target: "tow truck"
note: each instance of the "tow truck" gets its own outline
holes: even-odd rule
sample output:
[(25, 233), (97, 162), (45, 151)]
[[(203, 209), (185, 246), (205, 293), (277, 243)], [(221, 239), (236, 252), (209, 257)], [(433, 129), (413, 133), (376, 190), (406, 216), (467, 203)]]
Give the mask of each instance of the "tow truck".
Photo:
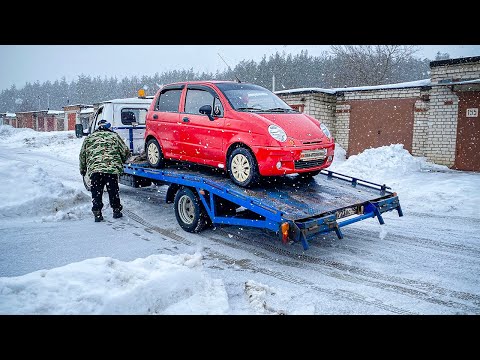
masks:
[[(176, 218), (179, 224), (185, 231), (194, 233), (199, 232), (211, 225), (226, 225), (252, 227), (272, 230), (285, 245), (300, 242), (306, 251), (309, 247), (309, 241), (321, 234), (334, 231), (340, 240), (344, 237), (341, 228), (350, 224), (367, 219), (376, 217), (382, 226), (384, 222), (382, 213), (397, 210), (399, 217), (403, 216), (398, 196), (390, 187), (324, 169), (318, 175), (311, 177), (304, 177), (300, 174), (266, 178), (256, 187), (247, 188), (236, 185), (218, 169), (183, 163), (173, 163), (161, 169), (149, 167), (143, 148), (142, 136), (145, 131), (145, 115), (152, 98), (145, 96), (144, 92), (139, 92), (138, 98), (119, 99), (107, 101), (98, 109), (86, 133), (80, 125), (77, 131), (80, 136), (86, 136), (93, 131), (97, 122), (105, 117), (113, 121), (113, 128), (117, 131), (126, 131), (124, 138), (133, 155), (124, 166), (124, 171), (119, 180), (121, 184), (138, 188), (154, 185), (167, 186), (166, 202), (174, 204)], [(83, 181), (86, 189), (90, 191), (90, 179), (84, 176)]]

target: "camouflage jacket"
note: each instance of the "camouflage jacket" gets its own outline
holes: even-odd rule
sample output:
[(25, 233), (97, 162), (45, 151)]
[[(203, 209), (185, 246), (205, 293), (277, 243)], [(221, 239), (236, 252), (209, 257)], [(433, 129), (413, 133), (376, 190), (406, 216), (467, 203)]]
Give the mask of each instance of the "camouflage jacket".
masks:
[(79, 156), (80, 164), (80, 172), (87, 170), (88, 177), (94, 172), (99, 172), (113, 174), (121, 174), (123, 171), (123, 165), (130, 155), (130, 151), (121, 137), (116, 133), (110, 130), (97, 130), (84, 139)]

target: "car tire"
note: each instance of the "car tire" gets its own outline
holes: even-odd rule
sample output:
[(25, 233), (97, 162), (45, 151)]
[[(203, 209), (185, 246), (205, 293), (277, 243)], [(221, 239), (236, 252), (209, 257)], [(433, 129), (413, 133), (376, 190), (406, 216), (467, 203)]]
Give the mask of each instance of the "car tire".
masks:
[(156, 139), (153, 138), (148, 141), (146, 145), (146, 155), (147, 161), (149, 165), (150, 166), (154, 168), (163, 168), (165, 164), (165, 162), (163, 154), (161, 147)]
[(258, 183), (260, 176), (256, 159), (249, 149), (242, 147), (236, 147), (231, 153), (228, 159), (228, 163), (227, 167), (229, 176), (234, 183), (242, 187), (250, 187)]
[(199, 232), (206, 228), (210, 223), (210, 219), (198, 195), (185, 186), (177, 191), (174, 201), (175, 214), (177, 221), (182, 228), (183, 229), (188, 232), (195, 233)]

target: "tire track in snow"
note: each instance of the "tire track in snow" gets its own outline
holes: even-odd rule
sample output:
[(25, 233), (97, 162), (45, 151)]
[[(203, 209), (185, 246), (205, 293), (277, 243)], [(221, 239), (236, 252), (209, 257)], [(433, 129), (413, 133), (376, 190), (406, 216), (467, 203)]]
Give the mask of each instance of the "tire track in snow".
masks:
[[(380, 299), (374, 299), (370, 296), (367, 298), (360, 294), (346, 290), (334, 290), (322, 287), (308, 280), (295, 276), (290, 275), (283, 272), (274, 271), (253, 264), (248, 260), (233, 258), (220, 252), (205, 248), (205, 251), (209, 257), (219, 259), (224, 263), (228, 265), (236, 264), (246, 270), (259, 273), (298, 285), (305, 286), (316, 291), (337, 297), (341, 297), (362, 304), (376, 307), (394, 314), (417, 314), (414, 312), (383, 303)], [(122, 211), (131, 219), (141, 224), (149, 229), (157, 232), (166, 237), (190, 246), (195, 245), (195, 243), (179, 235), (172, 231), (153, 225), (128, 209)], [(236, 246), (240, 249), (249, 252), (253, 251), (245, 246)], [(272, 258), (264, 254), (261, 257), (272, 261)], [(237, 247), (228, 242), (223, 243), (229, 247)], [(218, 243), (218, 239), (208, 237)], [(274, 262), (278, 262), (273, 259)]]
[[(341, 263), (337, 261), (328, 260), (301, 253), (295, 253), (285, 248), (281, 248), (266, 241), (259, 241), (251, 238), (247, 238), (237, 234), (231, 235), (231, 240), (245, 244), (255, 243), (255, 248), (253, 251), (250, 245), (243, 250), (251, 252), (258, 257), (260, 253), (257, 249), (257, 247), (279, 255), (284, 256), (293, 260), (282, 263), (285, 265), (301, 268), (306, 263), (313, 264), (335, 269), (341, 272), (329, 272), (320, 270), (323, 274), (340, 279), (345, 281), (367, 285), (409, 296), (431, 303), (465, 311), (467, 313), (476, 314), (480, 314), (480, 296), (476, 294), (447, 289), (424, 281), (414, 280), (386, 274), (367, 269)], [(451, 300), (443, 300), (432, 296), (432, 293), (437, 295), (444, 296), (459, 300), (473, 302), (473, 306)], [(238, 247), (238, 245), (233, 245), (231, 241), (209, 237), (213, 240), (229, 246)], [(270, 261), (279, 262), (274, 257), (267, 255), (263, 256)], [(220, 228), (220, 232), (229, 235), (226, 231)]]

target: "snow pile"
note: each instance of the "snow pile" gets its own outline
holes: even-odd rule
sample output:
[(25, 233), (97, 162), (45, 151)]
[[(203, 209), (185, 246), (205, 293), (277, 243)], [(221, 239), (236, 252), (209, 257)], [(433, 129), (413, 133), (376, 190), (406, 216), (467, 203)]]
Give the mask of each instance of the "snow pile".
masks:
[(247, 299), (250, 304), (250, 306), (254, 309), (256, 313), (261, 314), (266, 314), (270, 312), (267, 307), (266, 296), (274, 294), (274, 290), (266, 285), (261, 284), (252, 280), (250, 280), (245, 283), (245, 291)]
[[(429, 162), (423, 157), (413, 157), (403, 146), (403, 144), (393, 144), (391, 145), (368, 149), (357, 155), (350, 156), (347, 161), (340, 160), (338, 164), (335, 162), (331, 165), (330, 169), (337, 172), (347, 174), (362, 179), (378, 183), (382, 183), (387, 179), (395, 179), (402, 176), (418, 172), (439, 171), (451, 171), (445, 166), (436, 164)], [(335, 156), (345, 159), (345, 150), (336, 144)]]
[(30, 136), (33, 137), (40, 133), (33, 130), (34, 129), (24, 128), (15, 128), (10, 125), (0, 125), (0, 138), (2, 141), (3, 146), (8, 143), (16, 143)]
[(336, 158), (328, 170), (330, 170), (379, 184), (385, 184), (398, 194), (402, 208), (406, 213), (411, 212), (429, 213), (433, 214), (451, 212), (452, 216), (480, 218), (480, 174), (472, 172), (464, 172), (452, 170), (445, 166), (432, 163), (421, 157), (414, 157), (400, 144), (394, 144), (377, 148), (368, 149), (357, 155), (353, 155), (345, 160), (345, 150), (337, 144), (335, 152)]
[(15, 128), (10, 125), (0, 125), (0, 138), (3, 145), (17, 146), (21, 144), (26, 148), (37, 148), (46, 147), (55, 148), (70, 143), (75, 137), (74, 131), (63, 131), (39, 132), (29, 128)]
[(153, 255), (128, 262), (124, 262), (108, 257), (100, 257), (70, 264), (50, 270), (39, 270), (23, 276), (7, 278), (0, 278), (0, 314), (174, 314), (226, 314), (229, 309), (227, 294), (221, 281), (210, 278), (202, 269), (200, 253), (171, 256), (167, 255)]
[(5, 160), (0, 162), (0, 179), (2, 179), (2, 188), (10, 190), (0, 192), (0, 217), (43, 216), (43, 221), (56, 221), (64, 219), (76, 219), (81, 218), (87, 212), (85, 207), (91, 207), (91, 200), (89, 196), (80, 190), (66, 187), (63, 183), (52, 177), (43, 169), (39, 166), (13, 160)]

